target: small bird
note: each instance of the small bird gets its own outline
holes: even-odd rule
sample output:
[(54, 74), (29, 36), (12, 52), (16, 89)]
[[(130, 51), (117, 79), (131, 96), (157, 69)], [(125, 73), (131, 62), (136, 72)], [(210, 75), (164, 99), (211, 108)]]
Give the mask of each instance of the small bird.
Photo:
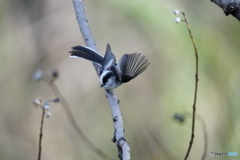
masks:
[(141, 57), (141, 53), (123, 54), (123, 55), (117, 64), (116, 59), (114, 55), (111, 50), (111, 48), (109, 44), (107, 44), (106, 52), (104, 57), (103, 57), (95, 51), (88, 47), (84, 46), (74, 46), (70, 52), (68, 52), (72, 54), (68, 57), (81, 58), (83, 58), (87, 60), (91, 61), (96, 64), (101, 66), (100, 71), (100, 81), (101, 87), (105, 88), (106, 89), (113, 89), (119, 86), (123, 83), (125, 83), (136, 77), (140, 74), (147, 69), (147, 67), (150, 63), (147, 58), (143, 55)]

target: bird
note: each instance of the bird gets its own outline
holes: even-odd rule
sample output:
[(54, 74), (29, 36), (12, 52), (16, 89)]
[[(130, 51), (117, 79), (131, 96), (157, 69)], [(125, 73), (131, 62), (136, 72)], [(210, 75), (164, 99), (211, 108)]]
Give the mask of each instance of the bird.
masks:
[(143, 55), (140, 53), (123, 54), (117, 64), (116, 59), (113, 53), (112, 53), (110, 44), (107, 44), (106, 51), (104, 57), (92, 49), (88, 47), (79, 45), (80, 46), (74, 46), (70, 52), (69, 50), (70, 56), (68, 57), (75, 58), (82, 58), (90, 61), (100, 66), (100, 77), (99, 75), (100, 86), (106, 89), (114, 89), (121, 85), (123, 83), (129, 82), (131, 80), (136, 77), (147, 69), (147, 67), (150, 63), (148, 59)]

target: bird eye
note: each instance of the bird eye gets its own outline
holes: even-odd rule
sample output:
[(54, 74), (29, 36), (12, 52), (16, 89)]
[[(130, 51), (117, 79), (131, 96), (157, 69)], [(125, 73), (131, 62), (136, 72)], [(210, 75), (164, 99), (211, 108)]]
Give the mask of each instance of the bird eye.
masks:
[(106, 77), (103, 77), (103, 84), (106, 84), (108, 81), (109, 77), (108, 76), (104, 76)]

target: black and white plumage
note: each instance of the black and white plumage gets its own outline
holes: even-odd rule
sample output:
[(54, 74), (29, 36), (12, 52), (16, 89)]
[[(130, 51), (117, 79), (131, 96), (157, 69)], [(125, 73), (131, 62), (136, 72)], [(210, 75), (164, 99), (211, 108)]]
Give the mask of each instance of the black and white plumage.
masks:
[(70, 57), (83, 58), (101, 66), (100, 75), (100, 81), (101, 87), (105, 88), (106, 89), (113, 89), (117, 87), (123, 83), (125, 83), (136, 77), (144, 71), (146, 70), (148, 65), (150, 64), (147, 58), (139, 53), (125, 54), (124, 53), (122, 57), (117, 64), (116, 59), (114, 55), (111, 50), (111, 48), (109, 44), (107, 44), (107, 47), (106, 52), (104, 57), (103, 57), (95, 51), (88, 47), (84, 46), (78, 46), (72, 47), (72, 50), (68, 53), (71, 53)]

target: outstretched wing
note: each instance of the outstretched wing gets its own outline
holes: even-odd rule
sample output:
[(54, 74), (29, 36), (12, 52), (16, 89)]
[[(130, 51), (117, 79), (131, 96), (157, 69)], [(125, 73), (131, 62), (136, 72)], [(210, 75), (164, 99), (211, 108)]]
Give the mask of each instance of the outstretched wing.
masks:
[(83, 58), (87, 60), (91, 61), (97, 64), (102, 65), (104, 60), (104, 58), (99, 54), (90, 48), (85, 46), (74, 46), (71, 51), (68, 52), (72, 54), (68, 57), (79, 58)]
[(133, 53), (131, 54), (124, 54), (119, 61), (119, 66), (122, 72), (122, 81), (123, 83), (127, 82), (136, 77), (140, 74), (147, 69), (147, 67), (150, 63), (147, 58), (143, 55), (141, 57), (141, 53)]
[(110, 44), (107, 44), (106, 52), (103, 60), (102, 67), (102, 71), (104, 70), (108, 70), (112, 67), (111, 66), (116, 64), (116, 59), (114, 55), (111, 50)]

